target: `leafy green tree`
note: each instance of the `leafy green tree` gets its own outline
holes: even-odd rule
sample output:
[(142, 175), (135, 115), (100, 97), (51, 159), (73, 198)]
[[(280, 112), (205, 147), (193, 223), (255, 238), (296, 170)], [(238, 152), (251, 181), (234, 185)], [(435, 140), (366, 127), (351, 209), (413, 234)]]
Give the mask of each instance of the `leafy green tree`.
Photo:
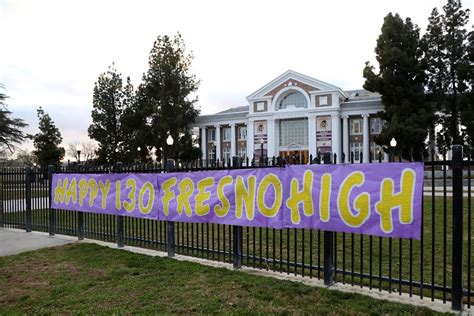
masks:
[(387, 149), (393, 136), (396, 140), (403, 157), (419, 159), (425, 147), (425, 141), (429, 129), (434, 123), (434, 112), (429, 103), (425, 102), (424, 87), (425, 78), (422, 60), (422, 50), (420, 46), (419, 28), (407, 17), (404, 22), (398, 14), (389, 13), (384, 19), (380, 35), (377, 40), (375, 51), (380, 70), (376, 73), (375, 68), (367, 62), (362, 75), (366, 80), (364, 86), (367, 90), (380, 93), (385, 111), (378, 113), (385, 122), (380, 135), (376, 141)]
[[(446, 101), (445, 96), (446, 70), (443, 47), (444, 47), (444, 39), (441, 16), (436, 8), (434, 8), (429, 19), (429, 23), (426, 34), (422, 37), (422, 48), (425, 54), (424, 59), (426, 66), (427, 79), (425, 89), (426, 87), (426, 100), (432, 107), (435, 111), (439, 111), (443, 108)], [(429, 129), (430, 145), (433, 147), (437, 143), (435, 136), (435, 124)]]
[(470, 79), (469, 80), (469, 84), (470, 88), (468, 92), (465, 93), (462, 99), (461, 114), (461, 124), (465, 127), (464, 132), (465, 139), (467, 144), (473, 148), (474, 148), (474, 84), (474, 31), (471, 31), (469, 35), (469, 53), (470, 69), (468, 74)]
[(59, 165), (65, 154), (65, 150), (63, 147), (59, 147), (62, 141), (62, 137), (60, 132), (49, 115), (40, 107), (39, 107), (37, 111), (39, 122), (39, 132), (33, 136), (33, 141), (35, 150), (33, 152), (39, 162), (40, 166), (44, 167), (50, 165)]
[(427, 31), (423, 38), (427, 75), (427, 91), (429, 100), (439, 112), (438, 122), (442, 124), (443, 128), (438, 134), (437, 144), (443, 153), (454, 144), (463, 144), (465, 139), (469, 139), (466, 130), (462, 130), (461, 126), (472, 122), (470, 115), (470, 111), (466, 111), (469, 107), (467, 94), (469, 94), (471, 73), (469, 63), (469, 35), (466, 29), (469, 18), (469, 10), (463, 10), (460, 0), (449, 0), (443, 8), (443, 13), (439, 14), (438, 10), (434, 8), (429, 19)]
[[(179, 33), (172, 38), (166, 36), (158, 36), (149, 55), (149, 69), (143, 76), (142, 82), (138, 88), (135, 116), (137, 127), (145, 132), (137, 136), (140, 141), (145, 143), (148, 148), (155, 147), (157, 156), (168, 158), (177, 158), (185, 160), (197, 159), (200, 155), (188, 145), (192, 143), (189, 126), (199, 114), (199, 110), (195, 106), (198, 98), (192, 98), (198, 87), (199, 82), (194, 75), (190, 74), (190, 69), (193, 56), (187, 53), (184, 41)], [(168, 135), (172, 136), (174, 140), (173, 146), (168, 146), (166, 142)]]
[[(0, 92), (0, 152), (4, 153), (8, 150), (11, 154), (15, 147), (15, 145), (19, 144), (25, 140), (26, 136), (22, 130), (24, 127), (28, 126), (22, 119), (11, 117), (12, 113), (7, 108), (5, 102), (8, 96)], [(4, 86), (0, 84), (0, 89)]]
[(124, 143), (125, 161), (130, 162), (138, 161), (143, 162), (151, 160), (150, 152), (151, 150), (150, 140), (152, 136), (151, 129), (146, 120), (146, 112), (141, 109), (141, 103), (134, 91), (129, 78), (127, 78), (127, 84), (124, 88), (124, 92), (125, 100), (128, 100), (123, 112), (121, 119), (122, 130), (124, 137)]
[(123, 161), (124, 147), (124, 137), (122, 129), (122, 117), (124, 110), (128, 105), (130, 101), (127, 94), (129, 89), (133, 90), (131, 84), (124, 89), (121, 74), (116, 70), (112, 64), (105, 73), (101, 74), (95, 83), (93, 93), (92, 123), (87, 130), (90, 138), (98, 141), (98, 151), (97, 149), (98, 163)]

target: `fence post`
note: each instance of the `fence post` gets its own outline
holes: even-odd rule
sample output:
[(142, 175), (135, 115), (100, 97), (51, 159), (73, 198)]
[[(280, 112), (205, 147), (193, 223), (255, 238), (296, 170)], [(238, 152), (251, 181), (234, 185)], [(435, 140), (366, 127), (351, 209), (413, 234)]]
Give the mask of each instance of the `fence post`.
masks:
[(452, 276), (452, 309), (459, 311), (462, 309), (463, 292), (462, 275), (463, 257), (462, 253), (463, 245), (463, 181), (462, 177), (463, 151), (462, 145), (453, 145), (452, 150), (453, 155), (452, 162), (452, 176), (453, 182), (452, 186), (453, 192), (452, 196), (453, 220), (452, 258), (453, 269)]
[(4, 216), (4, 191), (5, 187), (4, 183), (5, 173), (6, 170), (4, 169), (3, 168), (0, 180), (0, 227), (5, 227)]
[(174, 227), (174, 222), (172, 221), (167, 221), (167, 249), (168, 257), (174, 257), (175, 253), (175, 243), (174, 236), (175, 238)]
[[(124, 227), (123, 216), (121, 215), (116, 215), (116, 226), (117, 224), (116, 231), (116, 237), (117, 247), (119, 248), (123, 248), (124, 246)], [(115, 166), (115, 173), (122, 173), (123, 167), (123, 163), (121, 162), (117, 162)]]
[[(333, 254), (334, 244), (333, 239), (333, 235), (334, 235), (332, 231), (324, 231), (324, 240), (323, 247), (324, 263), (323, 267), (324, 275), (324, 284), (328, 286), (332, 285), (334, 282), (334, 273)], [(328, 159), (326, 154), (323, 155), (324, 163), (331, 164), (331, 158)]]
[[(167, 229), (167, 249), (168, 257), (174, 257), (175, 253), (175, 239), (174, 222), (170, 221), (166, 221)], [(167, 173), (175, 171), (174, 170), (174, 163), (172, 163), (166, 159), (165, 162), (165, 170)]]
[(233, 232), (233, 268), (236, 269), (240, 269), (241, 267), (242, 253), (242, 232), (243, 230), (242, 226), (232, 226)]
[(53, 191), (52, 193), (52, 179), (54, 167), (50, 164), (48, 167), (48, 179), (49, 195), (48, 199), (49, 217), (49, 234), (50, 236), (54, 236), (56, 231), (56, 217), (55, 210), (51, 208)]
[(328, 286), (332, 285), (334, 281), (334, 277), (333, 254), (333, 232), (331, 231), (324, 231), (324, 284)]
[(26, 183), (25, 190), (26, 188), (25, 196), (26, 216), (25, 220), (26, 220), (25, 226), (26, 232), (31, 232), (32, 230), (32, 212), (31, 208), (32, 200), (31, 202), (32, 196), (32, 187), (31, 187), (33, 172), (31, 168), (32, 167), (26, 167), (25, 171), (26, 173)]

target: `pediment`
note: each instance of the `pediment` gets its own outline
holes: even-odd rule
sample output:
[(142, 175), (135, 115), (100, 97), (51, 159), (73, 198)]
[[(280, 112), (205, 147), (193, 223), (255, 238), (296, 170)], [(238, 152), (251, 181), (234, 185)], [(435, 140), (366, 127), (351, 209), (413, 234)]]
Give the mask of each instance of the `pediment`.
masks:
[(296, 86), (308, 92), (311, 91), (321, 90), (315, 87), (304, 83), (295, 79), (289, 79), (287, 80), (276, 87), (269, 92), (264, 95), (267, 96), (273, 96), (276, 94), (282, 89), (289, 86)]
[(278, 93), (282, 89), (289, 86), (295, 86), (300, 88), (308, 92), (311, 91), (338, 91), (342, 90), (338, 87), (330, 84), (308, 76), (299, 73), (291, 70), (289, 70), (284, 73), (268, 83), (247, 97), (247, 100), (266, 98), (271, 97)]

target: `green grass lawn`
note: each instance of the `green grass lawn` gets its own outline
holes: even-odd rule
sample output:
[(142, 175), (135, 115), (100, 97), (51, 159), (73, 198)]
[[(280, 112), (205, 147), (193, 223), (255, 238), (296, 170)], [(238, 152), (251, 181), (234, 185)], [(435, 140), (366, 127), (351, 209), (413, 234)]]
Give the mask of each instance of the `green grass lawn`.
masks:
[(219, 268), (213, 268), (187, 262), (181, 262), (166, 258), (157, 258), (99, 246), (91, 244), (76, 244), (46, 249), (0, 258), (0, 314), (96, 314), (207, 313), (270, 314), (403, 314), (429, 315), (435, 313), (428, 309), (377, 300), (364, 296), (311, 287), (298, 283), (251, 275)]
[[(372, 237), (372, 273), (375, 278), (372, 283), (373, 287), (400, 291), (399, 283), (378, 282), (379, 264), (383, 276), (397, 278), (401, 275), (403, 280), (424, 281), (423, 295), (450, 300), (450, 294), (439, 290), (431, 291), (430, 284), (451, 287), (451, 273), (452, 221), (451, 198), (446, 198), (446, 213), (444, 209), (444, 201), (442, 197), (436, 197), (433, 204), (431, 198), (424, 197), (423, 250), (421, 246), (421, 241), (392, 239), (392, 252), (389, 251), (389, 238)], [(311, 270), (307, 267), (311, 262), (314, 267), (323, 265), (323, 233), (319, 235), (317, 230), (301, 229), (280, 230), (251, 228), (244, 227), (243, 236), (244, 265), (279, 271), (286, 273), (310, 275)], [(232, 250), (231, 227), (222, 225), (204, 224), (188, 224), (180, 223), (175, 226), (176, 253), (230, 262), (232, 256), (205, 251), (207, 248), (228, 252)], [(356, 272), (370, 273), (370, 237), (355, 234), (353, 241), (351, 234), (336, 233), (336, 268)], [(126, 244), (164, 250), (166, 240), (165, 223), (150, 220), (125, 218)], [(90, 214), (85, 213), (86, 237), (115, 242), (115, 216)], [(469, 216), (466, 197), (464, 203), (464, 273), (464, 288), (469, 287), (468, 272), (471, 268), (471, 291), (474, 284), (474, 257), (474, 242), (471, 241), (471, 265), (467, 262), (468, 248), (468, 239), (467, 226)], [(57, 211), (58, 233), (74, 234), (77, 221), (75, 212)], [(47, 210), (33, 211), (34, 230), (48, 231), (48, 215)], [(368, 277), (361, 280), (357, 275), (353, 280), (349, 275), (343, 276), (339, 273), (336, 278), (340, 282), (369, 285)], [(6, 214), (5, 218), (20, 222), (24, 221), (24, 212)], [(294, 262), (305, 263), (306, 268), (289, 266), (283, 262), (288, 260)], [(314, 268), (312, 273), (315, 278), (324, 276)], [(412, 290), (415, 295), (420, 295), (420, 288), (414, 285)], [(402, 292), (409, 292), (410, 288), (402, 284)], [(446, 231), (443, 229), (446, 215)], [(463, 302), (467, 303), (469, 298), (465, 297)], [(391, 257), (393, 266), (388, 265)], [(379, 253), (379, 243), (383, 252)], [(410, 255), (413, 261), (409, 263)], [(63, 227), (70, 227), (69, 231)], [(473, 296), (470, 303), (474, 303)], [(471, 240), (474, 236), (471, 231)], [(312, 248), (310, 241), (312, 236)]]

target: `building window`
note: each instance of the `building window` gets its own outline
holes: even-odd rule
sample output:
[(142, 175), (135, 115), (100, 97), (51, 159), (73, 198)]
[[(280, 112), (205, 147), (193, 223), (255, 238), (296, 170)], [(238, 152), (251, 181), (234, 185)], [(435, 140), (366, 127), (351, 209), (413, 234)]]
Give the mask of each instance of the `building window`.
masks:
[(212, 142), (216, 140), (216, 130), (214, 129), (208, 129), (207, 132), (207, 142)]
[(246, 126), (239, 126), (238, 129), (238, 139), (239, 141), (243, 141), (247, 139), (247, 130)]
[(223, 141), (231, 141), (231, 129), (230, 127), (226, 127), (222, 129), (223, 133)]
[(212, 146), (212, 147), (208, 149), (208, 160), (210, 161), (214, 161), (216, 156), (215, 155), (215, 147)]
[(378, 160), (379, 158), (379, 153), (381, 153), (382, 157), (382, 161), (383, 159), (383, 151), (381, 146), (376, 144), (375, 142), (371, 142), (370, 145), (370, 154), (372, 158), (372, 160)]
[(307, 101), (305, 97), (302, 93), (298, 92), (291, 92), (287, 94), (281, 99), (281, 100), (278, 105), (278, 109), (285, 109), (289, 107), (303, 108), (307, 108), (308, 106)]
[(242, 160), (245, 160), (247, 156), (245, 155), (247, 155), (247, 151), (246, 147), (238, 147), (238, 156), (241, 157)]
[(322, 106), (327, 106), (328, 104), (328, 97), (326, 96), (320, 96), (319, 99), (319, 105)]
[(356, 161), (360, 161), (360, 155), (362, 151), (362, 143), (357, 142), (355, 143), (351, 143), (350, 148), (351, 153), (353, 153), (355, 162)]
[(363, 124), (362, 119), (351, 119), (350, 124), (350, 134), (353, 135), (361, 135), (362, 133), (362, 128)]
[(224, 162), (228, 162), (231, 158), (231, 152), (230, 148), (226, 147), (227, 148), (223, 148), (223, 160)]
[(370, 121), (370, 133), (373, 134), (380, 134), (381, 130), (381, 119), (379, 118), (371, 118)]
[(279, 133), (279, 145), (287, 147), (292, 145), (307, 146), (308, 144), (308, 124), (307, 119), (289, 119), (285, 120), (280, 120)]

